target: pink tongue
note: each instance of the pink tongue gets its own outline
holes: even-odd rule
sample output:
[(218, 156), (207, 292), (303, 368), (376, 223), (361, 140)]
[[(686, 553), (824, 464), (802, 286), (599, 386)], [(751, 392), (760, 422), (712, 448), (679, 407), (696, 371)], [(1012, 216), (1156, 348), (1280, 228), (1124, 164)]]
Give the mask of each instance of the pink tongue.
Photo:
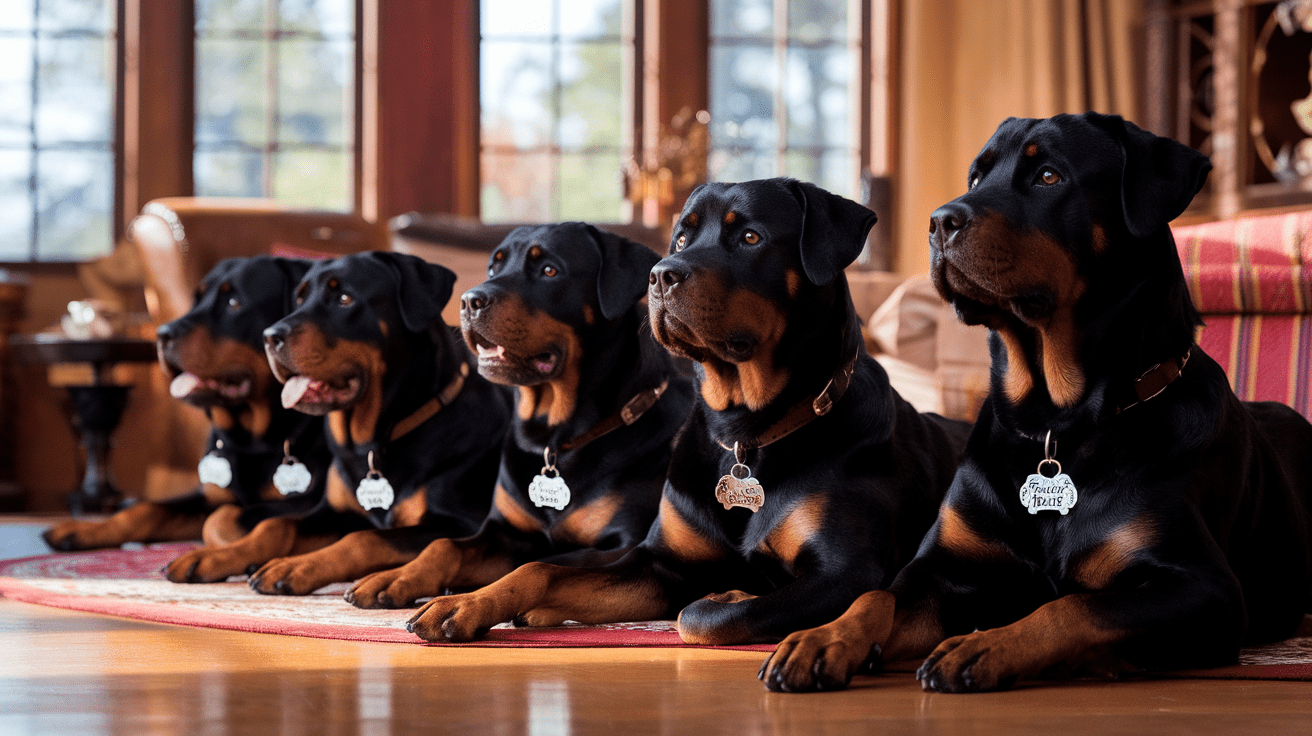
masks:
[(193, 373), (185, 372), (180, 374), (172, 380), (169, 388), (171, 396), (181, 399), (189, 395), (199, 387), (201, 383), (201, 379)]
[(282, 389), (281, 398), (284, 408), (290, 409), (295, 407), (310, 387), (311, 381), (310, 377), (298, 375), (292, 377), (287, 380)]

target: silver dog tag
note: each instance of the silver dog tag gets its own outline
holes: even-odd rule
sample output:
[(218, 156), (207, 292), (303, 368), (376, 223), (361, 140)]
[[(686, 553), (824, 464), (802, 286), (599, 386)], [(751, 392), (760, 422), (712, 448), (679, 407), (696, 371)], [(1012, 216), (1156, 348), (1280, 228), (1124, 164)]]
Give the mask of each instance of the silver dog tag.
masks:
[(744, 464), (737, 463), (731, 469), (729, 474), (722, 476), (717, 485), (715, 493), (717, 501), (727, 510), (735, 506), (743, 507), (755, 513), (764, 505), (764, 491), (758, 480), (750, 475), (750, 468)]
[(571, 492), (564, 480), (558, 475), (551, 477), (542, 474), (534, 476), (528, 487), (528, 494), (531, 501), (538, 507), (550, 507), (561, 511), (568, 505), (571, 499)]
[(231, 464), (228, 459), (214, 452), (210, 452), (201, 459), (197, 467), (200, 483), (205, 484), (211, 484), (223, 488), (228, 488), (232, 481), (233, 475)]
[(356, 491), (356, 497), (363, 508), (367, 511), (375, 508), (386, 509), (390, 508), (395, 498), (394, 490), (386, 478), (376, 471), (371, 471), (359, 484)]
[(1031, 515), (1043, 510), (1054, 510), (1065, 516), (1078, 500), (1078, 494), (1072, 479), (1066, 474), (1061, 472), (1058, 464), (1058, 472), (1051, 478), (1044, 476), (1041, 471), (1043, 464), (1051, 461), (1045, 460), (1040, 465), (1039, 472), (1029, 475), (1020, 490), (1020, 499)]
[(310, 486), (312, 479), (312, 475), (306, 466), (294, 458), (289, 456), (279, 466), (274, 473), (272, 481), (276, 489), (284, 496), (305, 492)]

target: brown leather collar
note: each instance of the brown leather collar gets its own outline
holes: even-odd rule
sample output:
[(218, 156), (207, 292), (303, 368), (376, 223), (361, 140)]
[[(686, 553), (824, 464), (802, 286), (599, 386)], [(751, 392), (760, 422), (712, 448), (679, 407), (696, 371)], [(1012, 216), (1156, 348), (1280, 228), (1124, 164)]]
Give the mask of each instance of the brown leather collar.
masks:
[(446, 406), (451, 404), (462, 390), (469, 371), (469, 363), (462, 363), (458, 374), (439, 394), (423, 404), (420, 408), (397, 423), (393, 428), (389, 440), (394, 441), (415, 429), (433, 416)]
[[(741, 441), (737, 443), (744, 450), (760, 448), (768, 445), (790, 434), (816, 418), (827, 414), (845, 393), (849, 386), (860, 352), (859, 348), (842, 364), (822, 390), (815, 396), (802, 401), (793, 407), (778, 421), (772, 425), (754, 440)], [(725, 449), (733, 452), (733, 447), (717, 441)]]
[(1134, 396), (1130, 403), (1118, 406), (1117, 415), (1136, 405), (1147, 401), (1157, 396), (1179, 377), (1192, 353), (1192, 345), (1181, 358), (1175, 358), (1153, 366), (1146, 371), (1134, 382), (1132, 389)]
[(669, 385), (669, 380), (666, 376), (659, 386), (638, 393), (622, 406), (620, 410), (600, 422), (587, 431), (560, 445), (560, 451), (565, 452), (577, 449), (598, 438), (622, 426), (631, 425), (660, 400)]

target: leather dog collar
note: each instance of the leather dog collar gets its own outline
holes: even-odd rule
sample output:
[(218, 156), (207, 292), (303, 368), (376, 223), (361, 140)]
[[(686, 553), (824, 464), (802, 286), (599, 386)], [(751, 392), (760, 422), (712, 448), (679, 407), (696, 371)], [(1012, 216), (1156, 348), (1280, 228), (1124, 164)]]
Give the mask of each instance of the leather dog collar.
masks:
[[(860, 353), (858, 348), (839, 368), (820, 392), (815, 396), (805, 400), (792, 407), (781, 419), (768, 428), (754, 440), (740, 441), (736, 443), (743, 450), (762, 448), (779, 440), (797, 430), (811, 421), (828, 413), (842, 397), (848, 388)], [(717, 440), (721, 447), (729, 451), (734, 451), (734, 447)]]
[(1191, 346), (1181, 358), (1176, 358), (1154, 365), (1146, 371), (1136, 380), (1132, 386), (1134, 397), (1128, 404), (1118, 405), (1117, 415), (1136, 405), (1147, 401), (1157, 396), (1179, 377), (1190, 357), (1194, 346)]
[(389, 440), (394, 441), (418, 427), (437, 413), (446, 406), (451, 404), (462, 390), (469, 371), (469, 363), (462, 363), (459, 371), (456, 376), (439, 394), (423, 404), (420, 408), (397, 423), (393, 428)]
[(559, 446), (560, 451), (566, 452), (577, 449), (598, 438), (620, 427), (632, 424), (659, 401), (669, 385), (669, 380), (666, 376), (659, 386), (639, 392), (623, 405), (620, 410), (595, 425), (590, 429)]

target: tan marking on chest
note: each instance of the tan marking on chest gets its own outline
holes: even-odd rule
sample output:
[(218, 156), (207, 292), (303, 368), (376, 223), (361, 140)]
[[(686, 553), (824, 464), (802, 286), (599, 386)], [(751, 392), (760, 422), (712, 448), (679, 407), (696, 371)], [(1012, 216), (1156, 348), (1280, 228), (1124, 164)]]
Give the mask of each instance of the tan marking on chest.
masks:
[(1085, 556), (1074, 568), (1072, 576), (1079, 584), (1091, 590), (1105, 589), (1133, 560), (1137, 552), (1152, 545), (1157, 539), (1157, 530), (1149, 520), (1139, 517), (1113, 530), (1104, 541)]
[(664, 495), (661, 499), (657, 521), (660, 529), (660, 542), (679, 559), (691, 562), (709, 561), (724, 557), (725, 550), (693, 528)]
[(1078, 358), (1078, 333), (1075, 323), (1073, 307), (1061, 307), (1054, 315), (1047, 328), (1041, 330), (1043, 371), (1049, 394), (1054, 404), (1060, 407), (1069, 407), (1078, 402), (1083, 393), (1085, 382), (1083, 371)]
[(816, 495), (804, 499), (791, 509), (786, 517), (771, 530), (758, 548), (761, 552), (773, 556), (791, 568), (798, 556), (812, 537), (817, 534), (823, 525), (826, 497), (822, 495)]
[(410, 495), (395, 505), (392, 517), (392, 526), (396, 528), (403, 527), (417, 526), (422, 520), (427, 511), (426, 487), (419, 487)]
[(593, 547), (622, 505), (621, 499), (616, 493), (609, 493), (573, 511), (564, 517), (553, 527), (552, 534), (580, 546)]
[(201, 487), (202, 492), (208, 503), (214, 505), (230, 503), (236, 503), (236, 497), (234, 493), (228, 489), (209, 483), (204, 483)]
[(1009, 328), (1005, 328), (998, 331), (1007, 353), (1008, 366), (1003, 381), (1005, 395), (1012, 404), (1019, 404), (1029, 393), (1033, 387), (1033, 378), (1026, 362), (1026, 355), (1020, 343), (1018, 336)]
[(1004, 558), (1011, 556), (1004, 546), (994, 541), (985, 538), (972, 529), (956, 510), (947, 503), (940, 507), (937, 525), (937, 533), (936, 544), (960, 558), (979, 561)]
[(210, 420), (213, 425), (226, 432), (231, 432), (236, 425), (236, 421), (233, 415), (227, 408), (220, 406), (214, 406), (210, 408)]
[(330, 506), (337, 511), (344, 512), (350, 511), (364, 515), (367, 514), (356, 497), (354, 488), (349, 485), (338, 464), (334, 462), (327, 477), (325, 494)]
[(268, 431), (272, 418), (272, 412), (269, 403), (262, 397), (252, 399), (249, 404), (249, 411), (242, 414), (246, 421), (242, 423), (254, 437), (264, 437)]
[(340, 447), (347, 447), (349, 442), (347, 419), (344, 411), (332, 411), (327, 416), (327, 426), (330, 434), (335, 444)]
[(800, 292), (801, 282), (801, 278), (798, 272), (790, 268), (785, 270), (784, 273), (787, 291), (791, 299), (796, 299)]
[(543, 525), (541, 521), (519, 503), (499, 482), (494, 490), (493, 506), (511, 526), (523, 532), (531, 533), (543, 531)]

